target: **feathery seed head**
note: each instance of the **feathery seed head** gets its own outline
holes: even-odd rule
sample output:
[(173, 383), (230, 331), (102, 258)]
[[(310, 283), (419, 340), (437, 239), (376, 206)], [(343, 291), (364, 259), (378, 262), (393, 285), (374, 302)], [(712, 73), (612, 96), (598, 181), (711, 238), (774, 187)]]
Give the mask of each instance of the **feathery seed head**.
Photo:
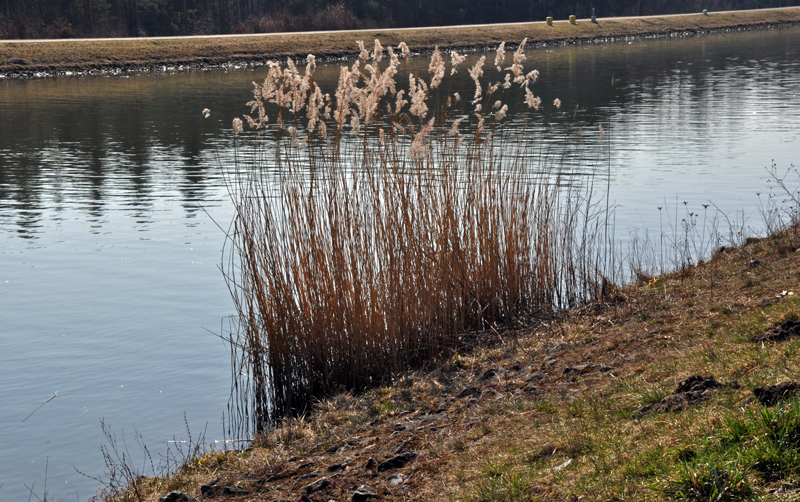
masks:
[(459, 55), (456, 51), (451, 51), (451, 75), (457, 74), (457, 68), (467, 57), (463, 55)]
[(397, 56), (391, 46), (389, 46), (387, 50), (390, 58), (390, 65), (396, 68), (398, 65), (399, 67), (399, 61)]
[(369, 57), (369, 53), (365, 48), (364, 44), (362, 40), (357, 40), (356, 42), (358, 46), (360, 51), (359, 58), (362, 64), (366, 62)]
[(534, 109), (538, 111), (539, 107), (541, 103), (541, 98), (534, 96), (527, 86), (525, 88), (526, 97), (525, 98), (525, 102), (529, 107)]
[(307, 80), (312, 80), (315, 74), (316, 68), (315, 56), (310, 53), (307, 57), (306, 73), (305, 75)]
[(514, 62), (518, 62), (521, 63), (521, 62), (526, 60), (526, 57), (524, 53), (524, 49), (527, 41), (527, 37), (525, 38), (524, 38), (515, 52), (514, 57)]
[(482, 56), (479, 60), (469, 71), (469, 73), (473, 81), (477, 82), (480, 77), (483, 76), (483, 67), (485, 60), (485, 56)]
[(410, 55), (410, 50), (404, 41), (399, 43), (398, 48), (401, 52), (406, 63), (407, 63), (409, 55)]
[(496, 55), (494, 63), (498, 72), (502, 71), (501, 65), (504, 63), (505, 57), (505, 42), (502, 42), (496, 51)]
[(426, 143), (425, 139), (432, 130), (435, 121), (435, 117), (432, 117), (425, 126), (423, 126), (419, 132), (415, 134), (408, 151), (408, 156), (414, 159), (420, 158), (427, 154), (429, 149)]
[(483, 116), (477, 113), (476, 112), (476, 116), (478, 119), (478, 123), (477, 121), (475, 132), (476, 138), (481, 136), (483, 132), (485, 120)]
[(437, 45), (436, 47), (429, 65), (429, 73), (431, 76), (430, 89), (434, 89), (438, 87), (441, 82), (445, 72), (445, 64)]
[(513, 56), (513, 63), (511, 67), (507, 68), (511, 70), (514, 76), (514, 83), (521, 83), (525, 81), (525, 77), (523, 75), (523, 67), (521, 63), (527, 59), (524, 53), (524, 48), (528, 39), (526, 37), (521, 43), (518, 48), (515, 52)]
[(323, 114), (321, 110), (325, 108), (325, 100), (323, 95), (319, 86), (315, 86), (313, 91), (309, 95), (309, 99), (307, 109), (307, 127), (309, 132), (313, 132), (318, 122), (323, 119)]
[(496, 113), (496, 121), (500, 121), (504, 119), (506, 116), (508, 110), (508, 106), (507, 105), (503, 105), (501, 109)]
[(424, 80), (415, 78), (413, 74), (409, 74), (409, 95), (411, 99), (411, 105), (410, 112), (421, 120), (425, 118), (428, 108), (425, 102), (427, 95), (427, 87)]
[(483, 70), (482, 68), (485, 61), (485, 56), (482, 56), (476, 64), (469, 71), (471, 77), (476, 85), (476, 89), (474, 97), (472, 103), (476, 103), (480, 100), (482, 93), (482, 88), (479, 79), (483, 74)]
[(298, 131), (296, 127), (295, 126), (291, 126), (287, 128), (287, 131), (292, 139), (296, 144), (299, 144), (298, 135)]
[(403, 98), (405, 91), (401, 89), (401, 90), (397, 92), (396, 98), (395, 109), (394, 111), (395, 115), (399, 115), (406, 104), (409, 102)]
[(449, 136), (459, 136), (458, 129), (458, 128), (463, 121), (468, 118), (467, 116), (463, 116), (456, 119), (454, 120), (452, 124), (450, 129), (447, 134)]

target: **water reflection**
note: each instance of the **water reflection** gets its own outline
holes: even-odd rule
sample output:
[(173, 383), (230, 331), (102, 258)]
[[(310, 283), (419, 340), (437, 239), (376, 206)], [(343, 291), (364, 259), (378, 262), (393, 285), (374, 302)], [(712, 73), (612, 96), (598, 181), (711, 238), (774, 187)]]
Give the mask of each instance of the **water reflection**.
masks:
[[(188, 215), (196, 212), (209, 187), (219, 181), (215, 158), (229, 148), (228, 125), (233, 117), (246, 111), (250, 80), (261, 80), (264, 70), (231, 73), (199, 72), (169, 76), (142, 76), (95, 78), (62, 78), (37, 81), (3, 81), (0, 103), (0, 206), (5, 220), (12, 213), (18, 233), (34, 237), (43, 206), (78, 202), (90, 218), (101, 219), (106, 198), (123, 198), (144, 216), (152, 208), (153, 198), (169, 187), (177, 187)], [(542, 76), (534, 88), (545, 104), (540, 112), (530, 113), (520, 100), (510, 106), (514, 123), (530, 122), (543, 130), (572, 123), (593, 132), (602, 122), (611, 133), (614, 155), (653, 145), (678, 144), (691, 149), (690, 155), (702, 161), (711, 161), (706, 145), (713, 140), (736, 142), (760, 125), (754, 114), (796, 94), (798, 59), (797, 30), (785, 30), (672, 40), (649, 40), (641, 42), (528, 51), (527, 69), (538, 68)], [(446, 79), (442, 87), (468, 98), (474, 91), (465, 69), (478, 59), (474, 53), (454, 79)], [(320, 67), (318, 82), (332, 93), (339, 75), (337, 66)], [(427, 60), (412, 58), (399, 74), (401, 87), (409, 71), (427, 75)], [(489, 52), (484, 82), (499, 79)], [(582, 139), (593, 151), (599, 142), (598, 135), (586, 134)], [(212, 118), (204, 120), (199, 112), (206, 107), (212, 108)], [(556, 97), (564, 103), (560, 111), (550, 105)]]
[[(188, 217), (196, 212), (218, 175), (213, 157), (217, 148), (225, 148), (227, 138), (221, 135), (221, 120), (203, 121), (199, 111), (220, 95), (225, 96), (225, 85), (216, 95), (206, 73), (176, 76), (182, 81), (177, 86), (166, 77), (94, 78), (69, 78), (34, 81), (3, 82), (0, 103), (0, 151), (0, 212), (4, 220), (11, 218), (22, 235), (34, 237), (43, 208), (73, 205), (95, 223), (101, 223), (108, 199), (121, 200), (136, 211), (130, 213), (136, 222), (145, 221), (152, 210), (154, 198), (165, 197), (165, 192), (177, 188)], [(240, 86), (234, 94), (240, 103), (246, 98), (247, 88)], [(209, 94), (198, 94), (198, 88), (207, 90)]]

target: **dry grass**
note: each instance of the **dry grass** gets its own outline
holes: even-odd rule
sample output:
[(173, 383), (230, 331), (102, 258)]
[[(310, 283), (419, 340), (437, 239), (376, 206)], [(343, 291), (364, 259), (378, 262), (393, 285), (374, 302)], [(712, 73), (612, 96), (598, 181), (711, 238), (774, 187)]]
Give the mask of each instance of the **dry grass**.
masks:
[[(480, 78), (483, 59), (471, 69), (478, 98), (466, 105), (457, 104), (457, 97), (437, 93), (446, 66), (437, 49), (426, 81), (411, 75), (408, 93), (394, 89), (400, 56), (389, 49), (389, 66), (379, 69), (383, 49), (377, 42), (372, 54), (362, 48), (362, 58), (350, 67), (343, 67), (332, 118), (325, 120), (331, 103), (314, 83), (314, 61), (311, 57), (305, 72), (273, 64), (265, 83), (255, 89), (251, 127), (269, 132), (267, 117), (271, 115), (278, 129), (273, 140), (260, 135), (251, 161), (231, 172), (229, 187), (236, 215), (229, 233), (227, 277), (239, 315), (239, 331), (231, 340), (239, 362), (233, 373), (240, 376), (236, 416), (248, 421), (250, 430), (263, 431), (273, 418), (301, 413), (314, 401), (344, 389), (357, 391), (389, 381), (391, 376), (456, 350), (466, 335), (528, 324), (532, 318), (550, 318), (557, 310), (580, 305), (600, 295), (606, 266), (600, 212), (588, 190), (565, 187), (546, 168), (532, 141), (516, 146), (503, 141), (502, 124), (507, 108), (500, 103), (501, 85)], [(527, 94), (531, 107), (541, 105), (530, 89), (539, 72), (523, 72), (524, 42), (511, 58), (506, 83)]]
[[(249, 492), (230, 500), (299, 499), (306, 485), (324, 476), (332, 482), (327, 488), (308, 496), (311, 501), (351, 500), (354, 488), (365, 483), (379, 492), (384, 500), (671, 500), (683, 498), (675, 492), (717, 468), (717, 479), (745, 481), (726, 499), (790, 500), (799, 475), (795, 470), (769, 477), (750, 467), (753, 449), (725, 446), (762, 407), (752, 401), (752, 388), (797, 378), (799, 339), (773, 344), (752, 343), (752, 336), (800, 313), (799, 297), (780, 294), (784, 291), (796, 291), (800, 278), (799, 234), (784, 233), (723, 251), (707, 263), (659, 278), (657, 286), (639, 285), (623, 289), (615, 303), (597, 303), (565, 314), (561, 319), (518, 330), (501, 332), (493, 339), (441, 361), (430, 370), (399, 374), (392, 384), (359, 395), (345, 394), (319, 402), (304, 417), (286, 420), (247, 451), (210, 454), (188, 463), (174, 477), (147, 479), (147, 502), (175, 489), (200, 497), (200, 487), (216, 479), (219, 486), (237, 486)], [(723, 390), (712, 400), (681, 412), (638, 415), (641, 409), (671, 392), (683, 378), (695, 374), (713, 375), (722, 382), (738, 381), (742, 388)], [(418, 454), (407, 466), (380, 472), (367, 466), (370, 458), (379, 462), (393, 457), (398, 449)], [(566, 369), (593, 363), (612, 367), (570, 371)], [(392, 485), (387, 478), (395, 473), (407, 476), (401, 485)], [(754, 257), (761, 265), (749, 266)]]
[(576, 26), (564, 21), (556, 22), (552, 28), (540, 23), (426, 29), (345, 31), (319, 34), (281, 34), (200, 38), (187, 38), (28, 42), (0, 42), (0, 73), (21, 73), (115, 69), (144, 69), (166, 65), (202, 66), (229, 62), (238, 63), (262, 62), (272, 58), (304, 58), (308, 53), (323, 57), (338, 57), (350, 54), (353, 40), (379, 38), (385, 43), (394, 45), (404, 40), (414, 51), (431, 51), (436, 46), (447, 50), (498, 45), (503, 40), (528, 38), (533, 43), (556, 43), (629, 36), (659, 35), (800, 22), (800, 7), (770, 10), (703, 15), (691, 15), (599, 20), (598, 25), (581, 19)]

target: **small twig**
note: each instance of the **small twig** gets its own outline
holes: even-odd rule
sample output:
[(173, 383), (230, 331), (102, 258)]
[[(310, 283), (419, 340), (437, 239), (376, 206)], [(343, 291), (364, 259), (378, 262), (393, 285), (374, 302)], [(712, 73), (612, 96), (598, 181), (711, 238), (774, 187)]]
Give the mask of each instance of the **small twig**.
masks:
[(35, 481), (32, 485), (32, 487), (28, 487), (27, 484), (23, 483), (24, 486), (29, 489), (29, 495), (28, 502), (30, 502), (32, 496), (36, 497), (37, 499), (41, 501), (38, 496), (35, 495), (33, 491), (33, 487), (35, 487)]
[(46, 404), (59, 395), (58, 391), (56, 391), (54, 395), (53, 395), (47, 400), (38, 407), (32, 411), (29, 415), (24, 418), (20, 423), (24, 423), (32, 415)]

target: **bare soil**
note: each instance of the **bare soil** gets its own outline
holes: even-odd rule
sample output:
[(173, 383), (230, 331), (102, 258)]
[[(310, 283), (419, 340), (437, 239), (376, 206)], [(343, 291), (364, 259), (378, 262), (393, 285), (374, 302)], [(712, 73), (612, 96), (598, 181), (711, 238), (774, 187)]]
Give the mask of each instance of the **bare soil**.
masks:
[(800, 391), (800, 385), (797, 381), (793, 381), (767, 387), (754, 389), (753, 392), (761, 405), (766, 406), (773, 406), (782, 400), (790, 397)]
[(654, 413), (665, 412), (674, 412), (681, 411), (685, 409), (716, 397), (719, 388), (727, 386), (733, 388), (739, 388), (739, 384), (735, 382), (726, 385), (719, 382), (712, 376), (695, 375), (681, 382), (673, 393), (663, 398), (655, 404), (644, 409), (642, 412), (650, 412)]

